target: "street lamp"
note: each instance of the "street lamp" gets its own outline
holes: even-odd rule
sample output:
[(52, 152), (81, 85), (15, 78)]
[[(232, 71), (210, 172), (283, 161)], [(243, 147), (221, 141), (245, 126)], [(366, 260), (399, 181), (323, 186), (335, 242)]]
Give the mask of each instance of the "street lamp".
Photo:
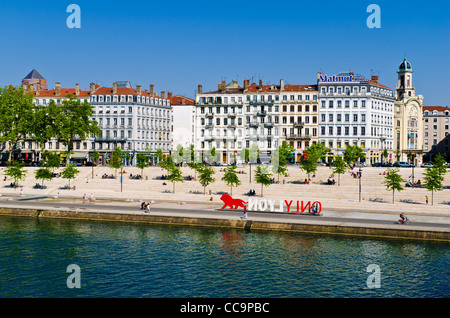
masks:
[(361, 202), (361, 185), (362, 171), (362, 167), (360, 163), (359, 170), (359, 202)]

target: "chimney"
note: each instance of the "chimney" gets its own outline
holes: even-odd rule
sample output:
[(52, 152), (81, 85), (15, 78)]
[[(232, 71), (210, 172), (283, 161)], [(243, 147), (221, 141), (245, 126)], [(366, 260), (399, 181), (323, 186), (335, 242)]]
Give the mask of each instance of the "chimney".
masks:
[(378, 83), (379, 79), (379, 76), (377, 76), (373, 75), (372, 77), (371, 75), (371, 79), (374, 83)]
[(259, 86), (262, 87), (263, 86), (263, 82), (260, 78), (259, 82)]
[(167, 97), (170, 101), (172, 97), (172, 92), (168, 92), (168, 95)]
[(225, 91), (226, 82), (223, 80), (221, 84), (222, 86), (221, 90), (224, 91)]
[(39, 96), (40, 94), (41, 86), (40, 88), (40, 83), (38, 83), (40, 82), (36, 83), (36, 95)]
[(138, 83), (136, 90), (137, 94), (139, 94), (140, 95), (142, 91), (142, 86), (139, 84)]
[(284, 89), (284, 79), (280, 79), (280, 91), (283, 91)]
[(80, 95), (79, 84), (78, 83), (74, 86), (76, 86), (75, 91), (75, 95), (78, 96)]
[(249, 85), (249, 80), (247, 79), (245, 80), (244, 81), (244, 89), (246, 89)]
[[(56, 82), (55, 85), (55, 96), (60, 96), (60, 82)], [(40, 84), (39, 85), (40, 87)]]
[(154, 84), (151, 84), (149, 90), (150, 88), (149, 93), (152, 97), (153, 96), (155, 95), (154, 90)]
[(317, 72), (317, 80), (319, 80), (321, 75), (323, 74), (321, 72)]
[(198, 85), (198, 94), (202, 94), (202, 85)]
[(161, 98), (165, 98), (165, 91), (161, 91)]
[(116, 94), (117, 92), (117, 82), (114, 82), (113, 85), (113, 94)]
[(94, 93), (95, 89), (95, 83), (91, 83), (90, 86), (90, 94)]

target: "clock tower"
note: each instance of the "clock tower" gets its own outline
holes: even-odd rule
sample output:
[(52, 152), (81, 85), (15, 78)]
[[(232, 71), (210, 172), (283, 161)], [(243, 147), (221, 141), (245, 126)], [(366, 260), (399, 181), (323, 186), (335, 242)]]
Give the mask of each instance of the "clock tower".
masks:
[(405, 57), (398, 69), (398, 83), (395, 90), (395, 96), (396, 100), (394, 106), (394, 142), (395, 152), (397, 161), (407, 161), (417, 166), (422, 163), (424, 130), (423, 109), (423, 95), (415, 95), (415, 87), (412, 81), (413, 70), (411, 65)]

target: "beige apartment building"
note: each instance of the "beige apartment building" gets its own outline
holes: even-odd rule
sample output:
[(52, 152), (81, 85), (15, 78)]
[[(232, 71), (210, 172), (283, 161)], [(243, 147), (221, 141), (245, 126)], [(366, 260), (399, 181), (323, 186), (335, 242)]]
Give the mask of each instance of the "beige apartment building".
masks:
[(437, 154), (441, 154), (445, 158), (447, 162), (450, 162), (450, 107), (436, 106), (423, 106), (424, 128), (424, 152), (423, 161), (431, 161)]

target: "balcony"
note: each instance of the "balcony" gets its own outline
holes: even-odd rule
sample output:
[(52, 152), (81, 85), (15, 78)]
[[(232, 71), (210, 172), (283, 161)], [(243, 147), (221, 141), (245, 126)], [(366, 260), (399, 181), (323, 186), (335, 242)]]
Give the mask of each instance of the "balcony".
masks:
[(309, 140), (311, 139), (311, 135), (307, 134), (291, 134), (286, 136), (286, 139), (291, 140)]
[(256, 121), (251, 121), (250, 123), (249, 121), (249, 126), (253, 127), (257, 126), (255, 127), (259, 126), (260, 123)]
[(236, 114), (234, 113), (229, 113), (228, 112), (227, 117), (231, 118), (235, 118), (236, 116)]
[(95, 137), (95, 142), (117, 142), (122, 143), (127, 141), (127, 138), (125, 137)]
[(207, 129), (211, 129), (214, 128), (214, 124), (208, 124), (204, 127)]
[(257, 116), (266, 116), (267, 115), (267, 111), (258, 111), (257, 114)]
[(303, 127), (304, 125), (304, 123), (302, 122), (294, 122), (293, 125), (295, 127)]
[(264, 127), (273, 127), (274, 125), (274, 124), (270, 122), (266, 122), (265, 124), (264, 122)]
[(211, 118), (214, 117), (214, 113), (209, 113), (205, 114), (206, 119), (207, 118)]

